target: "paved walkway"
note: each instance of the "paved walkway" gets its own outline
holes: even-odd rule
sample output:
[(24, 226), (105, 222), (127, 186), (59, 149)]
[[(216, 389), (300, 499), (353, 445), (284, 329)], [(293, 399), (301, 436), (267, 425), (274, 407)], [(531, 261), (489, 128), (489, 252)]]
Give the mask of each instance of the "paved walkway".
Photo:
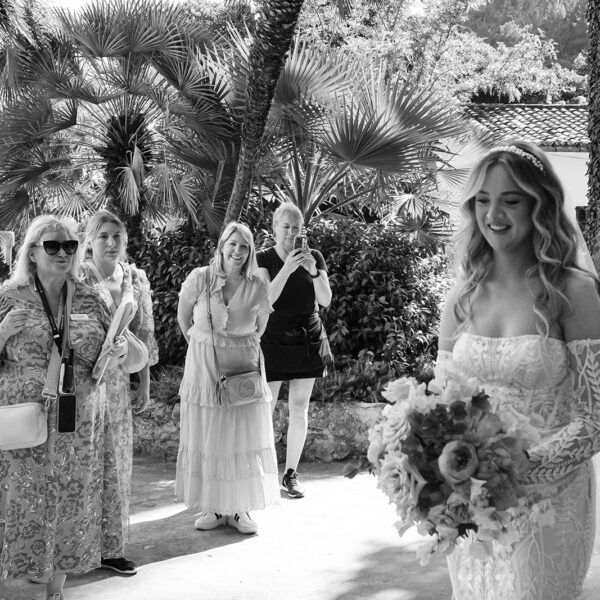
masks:
[[(349, 481), (341, 476), (342, 464), (304, 464), (301, 471), (307, 494), (306, 498), (299, 500), (282, 499), (281, 506), (254, 513), (259, 525), (259, 535), (245, 537), (227, 526), (208, 532), (198, 532), (193, 527), (193, 517), (182, 504), (173, 501), (174, 464), (136, 460), (134, 466), (134, 486), (131, 511), (131, 536), (127, 555), (141, 566), (137, 575), (126, 578), (100, 570), (66, 580), (65, 600), (418, 600), (450, 600), (450, 586), (443, 559), (436, 559), (422, 570), (413, 553), (421, 538), (414, 531), (399, 539), (393, 527), (394, 510), (375, 486), (375, 478), (364, 473)], [(45, 594), (38, 584), (9, 583), (0, 588), (0, 600), (41, 600)], [(596, 556), (587, 582), (585, 600), (597, 600), (600, 596), (600, 556)]]

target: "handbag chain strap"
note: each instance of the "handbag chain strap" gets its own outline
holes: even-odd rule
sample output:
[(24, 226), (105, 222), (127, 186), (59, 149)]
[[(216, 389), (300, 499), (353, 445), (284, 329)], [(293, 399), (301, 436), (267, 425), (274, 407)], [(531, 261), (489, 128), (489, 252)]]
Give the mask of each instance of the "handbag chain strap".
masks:
[(208, 322), (210, 327), (213, 350), (215, 362), (216, 367), (218, 376), (220, 381), (224, 379), (224, 377), (221, 373), (215, 345), (214, 333), (211, 310), (210, 303), (211, 290), (210, 289), (210, 267), (208, 267), (205, 272), (205, 282), (207, 302), (207, 314)]

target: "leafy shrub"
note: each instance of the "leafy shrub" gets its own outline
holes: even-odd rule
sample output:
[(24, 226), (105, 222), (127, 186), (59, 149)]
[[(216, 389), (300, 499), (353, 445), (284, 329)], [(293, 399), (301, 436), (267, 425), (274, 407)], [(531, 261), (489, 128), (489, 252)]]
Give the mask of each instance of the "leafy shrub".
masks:
[[(432, 255), (394, 225), (368, 224), (345, 220), (336, 220), (314, 224), (309, 230), (309, 244), (323, 253), (327, 264), (333, 295), (331, 307), (322, 310), (322, 316), (336, 361), (328, 376), (317, 382), (313, 395), (314, 399), (379, 401), (381, 388), (391, 379), (403, 374), (414, 376), (421, 380), (428, 379), (430, 366), (437, 350), (437, 327), (441, 300), (447, 286), (445, 255)], [(186, 347), (177, 322), (178, 293), (185, 278), (193, 268), (208, 264), (214, 250), (214, 241), (202, 230), (179, 229), (171, 232), (160, 231), (146, 239), (131, 240), (129, 246), (131, 259), (147, 273), (153, 290), (156, 332), (159, 347), (161, 365), (183, 365)], [(258, 236), (260, 245), (270, 245), (272, 241), (264, 232)]]
[[(428, 367), (437, 352), (437, 330), (441, 302), (448, 285), (446, 255), (431, 255), (396, 225), (368, 224), (344, 221), (335, 221), (316, 224), (309, 232), (309, 245), (320, 249), (327, 263), (333, 295), (332, 303), (322, 316), (340, 370), (349, 369), (353, 377), (362, 372), (361, 378), (365, 378), (365, 365), (370, 364), (367, 372), (371, 378), (381, 380), (384, 373), (386, 379), (405, 374), (423, 379), (428, 377)], [(365, 351), (372, 353), (372, 359), (367, 361)]]
[(159, 367), (153, 375), (152, 385), (153, 395), (155, 398), (164, 404), (173, 405), (180, 402), (179, 389), (184, 370), (182, 366), (168, 365)]
[(347, 358), (342, 365), (338, 360), (338, 366), (331, 370), (322, 378), (316, 380), (312, 395), (312, 400), (325, 401), (352, 401), (375, 402), (381, 401), (380, 392), (385, 383), (391, 379), (394, 373), (394, 369), (389, 363), (374, 360), (374, 353), (368, 350), (362, 350), (357, 359)]
[(148, 277), (153, 295), (153, 304), (157, 343), (159, 347), (159, 364), (179, 365), (183, 363), (187, 347), (177, 321), (178, 295), (184, 280), (194, 268), (207, 265), (214, 252), (214, 240), (202, 229), (183, 228), (171, 231), (155, 230), (154, 235), (130, 240), (128, 246), (129, 259), (145, 271)]

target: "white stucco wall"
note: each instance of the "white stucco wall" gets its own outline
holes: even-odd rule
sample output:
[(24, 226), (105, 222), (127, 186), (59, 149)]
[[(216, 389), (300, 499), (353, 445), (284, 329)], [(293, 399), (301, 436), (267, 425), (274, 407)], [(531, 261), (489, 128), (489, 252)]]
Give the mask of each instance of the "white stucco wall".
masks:
[(566, 152), (551, 152), (547, 154), (563, 185), (565, 192), (565, 206), (572, 216), (574, 216), (575, 210), (575, 206), (586, 206), (588, 202), (587, 197), (587, 169), (588, 153)]

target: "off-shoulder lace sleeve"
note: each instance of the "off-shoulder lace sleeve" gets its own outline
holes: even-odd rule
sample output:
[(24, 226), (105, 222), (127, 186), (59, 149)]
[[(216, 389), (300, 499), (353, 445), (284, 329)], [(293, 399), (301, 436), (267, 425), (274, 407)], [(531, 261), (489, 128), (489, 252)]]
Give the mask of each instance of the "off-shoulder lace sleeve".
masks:
[(135, 315), (130, 325), (131, 331), (141, 340), (146, 344), (149, 354), (148, 366), (152, 366), (158, 362), (158, 347), (155, 336), (155, 329), (150, 283), (144, 271), (136, 268), (132, 266), (132, 274), (135, 273), (135, 280), (134, 285), (139, 287), (139, 292), (138, 307)]
[(570, 423), (528, 451), (531, 460), (539, 465), (526, 474), (525, 483), (545, 483), (555, 481), (563, 477), (600, 450), (600, 340), (576, 340), (568, 343), (571, 376), (573, 380), (573, 400), (575, 404), (576, 416)]

